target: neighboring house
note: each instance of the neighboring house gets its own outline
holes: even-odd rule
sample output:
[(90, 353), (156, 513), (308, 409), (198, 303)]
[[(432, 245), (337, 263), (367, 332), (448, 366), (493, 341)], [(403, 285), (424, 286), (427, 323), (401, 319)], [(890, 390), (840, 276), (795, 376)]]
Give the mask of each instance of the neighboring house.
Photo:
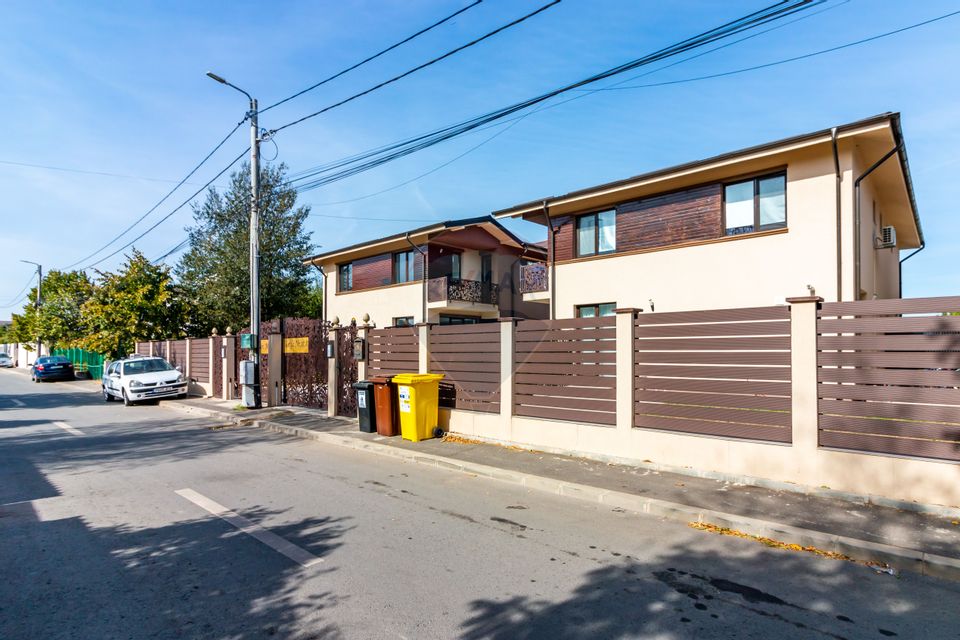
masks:
[[(543, 305), (524, 301), (518, 287), (521, 267), (529, 263), (543, 263), (547, 251), (541, 246), (523, 242), (489, 215), (464, 220), (441, 222), (403, 233), (362, 243), (307, 258), (305, 262), (321, 269), (324, 277), (325, 320), (338, 318), (343, 324), (355, 318), (359, 323), (366, 315), (379, 327), (413, 324), (425, 321), (442, 324), (465, 324), (504, 317), (545, 318), (548, 311)], [(427, 267), (424, 280), (424, 257)]]
[(543, 224), (549, 229), (549, 262), (523, 268), (523, 299), (543, 303), (555, 318), (612, 314), (617, 306), (666, 311), (781, 305), (787, 297), (809, 295), (812, 291), (829, 301), (900, 297), (900, 251), (924, 247), (898, 114), (887, 114), (577, 191), (562, 196), (541, 199), (493, 213), (496, 218), (516, 217)]

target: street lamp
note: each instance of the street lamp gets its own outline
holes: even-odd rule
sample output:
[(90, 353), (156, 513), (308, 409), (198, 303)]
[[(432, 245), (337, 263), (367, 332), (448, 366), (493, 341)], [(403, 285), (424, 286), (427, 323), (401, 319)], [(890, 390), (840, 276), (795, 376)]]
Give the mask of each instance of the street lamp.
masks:
[[(38, 312), (42, 302), (42, 266), (38, 263), (27, 260), (20, 260), (20, 262), (30, 264), (37, 267), (38, 287), (37, 296), (35, 302), (35, 306)], [(38, 332), (37, 341), (37, 358), (39, 358), (41, 354), (41, 338)]]
[(250, 319), (253, 344), (249, 355), (254, 364), (254, 407), (261, 408), (260, 387), (260, 364), (259, 360), (260, 350), (259, 330), (260, 326), (259, 269), (259, 152), (260, 141), (258, 129), (258, 103), (250, 94), (212, 72), (207, 72), (206, 75), (217, 82), (230, 87), (246, 96), (249, 101), (250, 109), (247, 115), (251, 124), (250, 169), (251, 196), (249, 245), (250, 295)]

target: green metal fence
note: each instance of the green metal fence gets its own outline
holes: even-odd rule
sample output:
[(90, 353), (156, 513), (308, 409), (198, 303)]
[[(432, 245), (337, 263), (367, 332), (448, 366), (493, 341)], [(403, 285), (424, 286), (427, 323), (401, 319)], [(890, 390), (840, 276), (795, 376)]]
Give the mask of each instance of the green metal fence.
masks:
[(54, 349), (52, 355), (63, 356), (67, 358), (73, 363), (75, 372), (79, 376), (87, 375), (92, 379), (98, 380), (102, 378), (105, 358), (100, 354), (79, 348), (70, 348), (68, 349)]

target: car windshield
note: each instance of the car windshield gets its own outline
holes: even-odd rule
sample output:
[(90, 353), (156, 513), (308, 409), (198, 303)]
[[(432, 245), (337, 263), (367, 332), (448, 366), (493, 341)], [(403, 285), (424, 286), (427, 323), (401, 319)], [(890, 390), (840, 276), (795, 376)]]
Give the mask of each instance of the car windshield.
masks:
[(62, 356), (45, 356), (41, 357), (37, 360), (37, 364), (61, 364), (69, 362), (69, 360)]
[(165, 360), (160, 358), (151, 358), (153, 359), (134, 360), (124, 364), (124, 375), (133, 375), (145, 373), (159, 372), (173, 370), (173, 366)]

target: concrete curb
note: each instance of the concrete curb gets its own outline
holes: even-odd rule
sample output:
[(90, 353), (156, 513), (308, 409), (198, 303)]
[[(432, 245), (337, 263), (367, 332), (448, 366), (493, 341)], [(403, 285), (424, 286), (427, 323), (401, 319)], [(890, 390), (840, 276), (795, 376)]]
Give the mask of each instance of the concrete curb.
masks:
[(166, 405), (192, 413), (249, 425), (275, 432), (343, 447), (401, 459), (432, 467), (460, 472), (519, 485), (534, 490), (601, 504), (634, 512), (687, 523), (693, 522), (710, 524), (739, 531), (751, 535), (766, 537), (789, 544), (808, 546), (845, 555), (859, 561), (885, 564), (895, 569), (960, 582), (960, 559), (941, 556), (903, 547), (878, 543), (721, 512), (691, 506), (623, 492), (615, 491), (464, 461), (384, 445), (340, 435), (280, 424), (266, 420), (226, 414), (221, 411), (170, 402)]

